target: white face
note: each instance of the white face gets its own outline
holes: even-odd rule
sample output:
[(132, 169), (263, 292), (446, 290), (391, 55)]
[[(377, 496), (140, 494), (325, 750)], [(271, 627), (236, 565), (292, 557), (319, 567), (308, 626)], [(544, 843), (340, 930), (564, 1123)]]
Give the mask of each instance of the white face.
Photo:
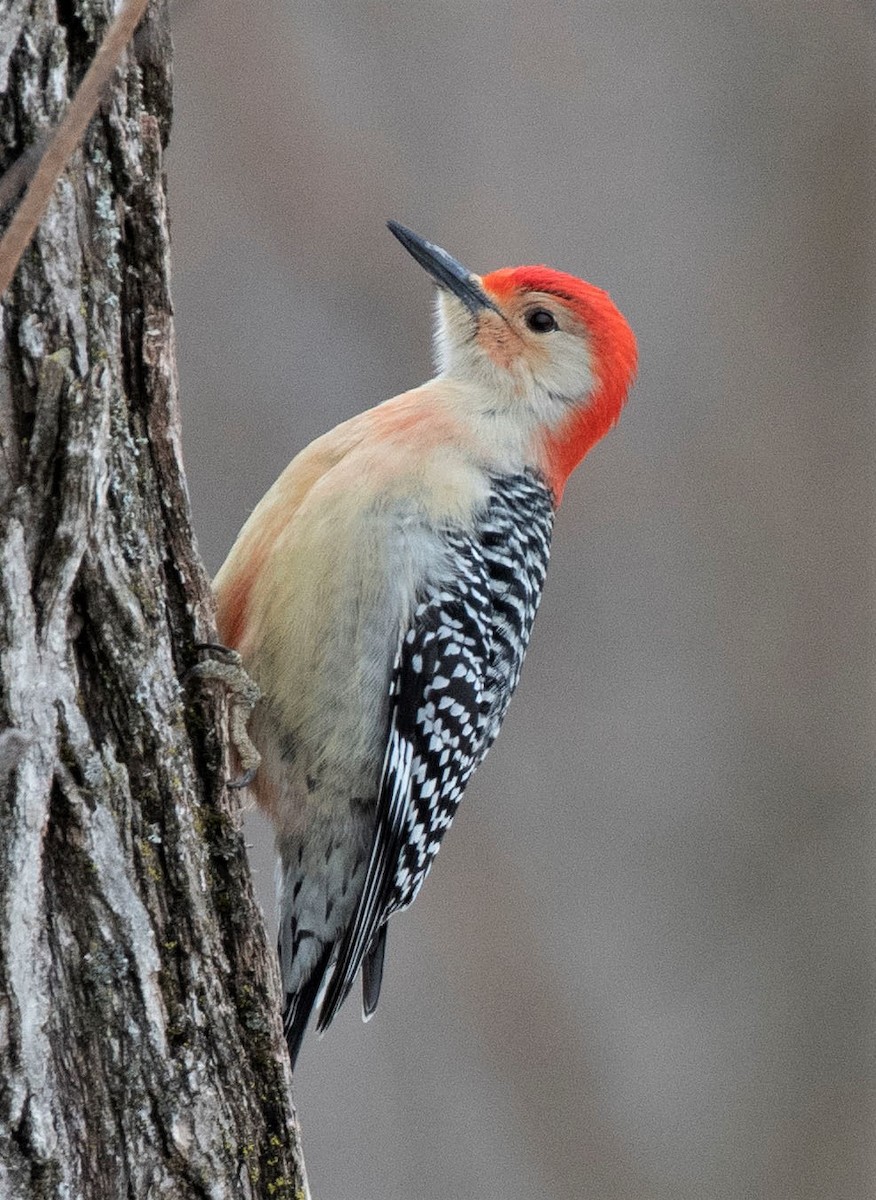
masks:
[(542, 419), (555, 413), (558, 418), (574, 405), (586, 402), (596, 383), (585, 326), (559, 298), (539, 291), (516, 294), (500, 302), (504, 317), (485, 308), (475, 316), (453, 295), (441, 289), (438, 294), (435, 349), (439, 373), (485, 387), (497, 400), (518, 407), (521, 401), (534, 409)]

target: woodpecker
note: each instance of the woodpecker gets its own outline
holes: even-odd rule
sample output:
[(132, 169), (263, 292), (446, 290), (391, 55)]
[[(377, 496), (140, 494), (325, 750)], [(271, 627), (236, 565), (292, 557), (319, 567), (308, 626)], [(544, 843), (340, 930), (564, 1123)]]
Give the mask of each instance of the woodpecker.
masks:
[(570, 275), (540, 265), (501, 269), (479, 278), (438, 247), (393, 221), (388, 228), (438, 285), (435, 378), (339, 425), (297, 455), (254, 510), (215, 579), (220, 634), (262, 692), (249, 729), (262, 761), (254, 782), (255, 797), (274, 822), (278, 855), (279, 958), (285, 998), (284, 1027), (293, 1067), (312, 1011), (319, 1033), (328, 1028), (361, 969), (364, 1019), (374, 1012), (380, 994), (388, 918), (415, 900), (469, 781), (498, 733), (518, 678), (545, 579), (554, 516), (570, 472), (617, 420), (636, 370), (636, 340), (605, 291)]

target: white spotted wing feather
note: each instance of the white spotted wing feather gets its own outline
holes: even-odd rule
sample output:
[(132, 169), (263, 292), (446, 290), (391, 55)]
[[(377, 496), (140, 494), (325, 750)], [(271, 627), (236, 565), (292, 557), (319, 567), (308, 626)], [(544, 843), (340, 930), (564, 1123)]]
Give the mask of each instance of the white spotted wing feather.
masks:
[[(553, 515), (552, 495), (538, 477), (527, 473), (493, 479), (489, 505), (473, 531), (447, 530), (449, 574), (424, 585), (409, 628), (402, 632), (390, 689), (390, 719), (370, 856), (360, 902), (339, 946), (335, 968), (321, 1007), (318, 1029), (326, 1029), (346, 997), (367, 954), (381, 959), (387, 918), (411, 903), (424, 881), (470, 777), (496, 737), (517, 682), (545, 577)], [(379, 990), (379, 977), (367, 987), (366, 1013), (373, 1011)]]

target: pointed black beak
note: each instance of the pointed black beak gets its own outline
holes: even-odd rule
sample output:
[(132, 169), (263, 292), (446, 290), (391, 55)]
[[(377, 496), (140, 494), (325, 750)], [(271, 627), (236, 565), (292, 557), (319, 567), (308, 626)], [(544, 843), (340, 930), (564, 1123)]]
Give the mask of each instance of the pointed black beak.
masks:
[(429, 242), (397, 222), (391, 220), (386, 223), (389, 229), (411, 255), (433, 278), (439, 286), (449, 291), (459, 298), (475, 316), (484, 309), (489, 309), (502, 315), (500, 310), (484, 291), (476, 277), (440, 247)]

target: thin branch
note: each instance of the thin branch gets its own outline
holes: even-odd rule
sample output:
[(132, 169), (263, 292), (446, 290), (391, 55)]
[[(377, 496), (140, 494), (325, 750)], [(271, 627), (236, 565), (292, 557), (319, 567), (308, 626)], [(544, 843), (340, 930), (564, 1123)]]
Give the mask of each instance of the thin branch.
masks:
[(102, 92), (145, 10), (149, 0), (127, 0), (110, 26), (67, 111), (48, 144), (24, 197), (0, 243), (0, 298), (6, 292), (24, 252), (44, 215), (56, 183), (77, 147), (100, 101)]

